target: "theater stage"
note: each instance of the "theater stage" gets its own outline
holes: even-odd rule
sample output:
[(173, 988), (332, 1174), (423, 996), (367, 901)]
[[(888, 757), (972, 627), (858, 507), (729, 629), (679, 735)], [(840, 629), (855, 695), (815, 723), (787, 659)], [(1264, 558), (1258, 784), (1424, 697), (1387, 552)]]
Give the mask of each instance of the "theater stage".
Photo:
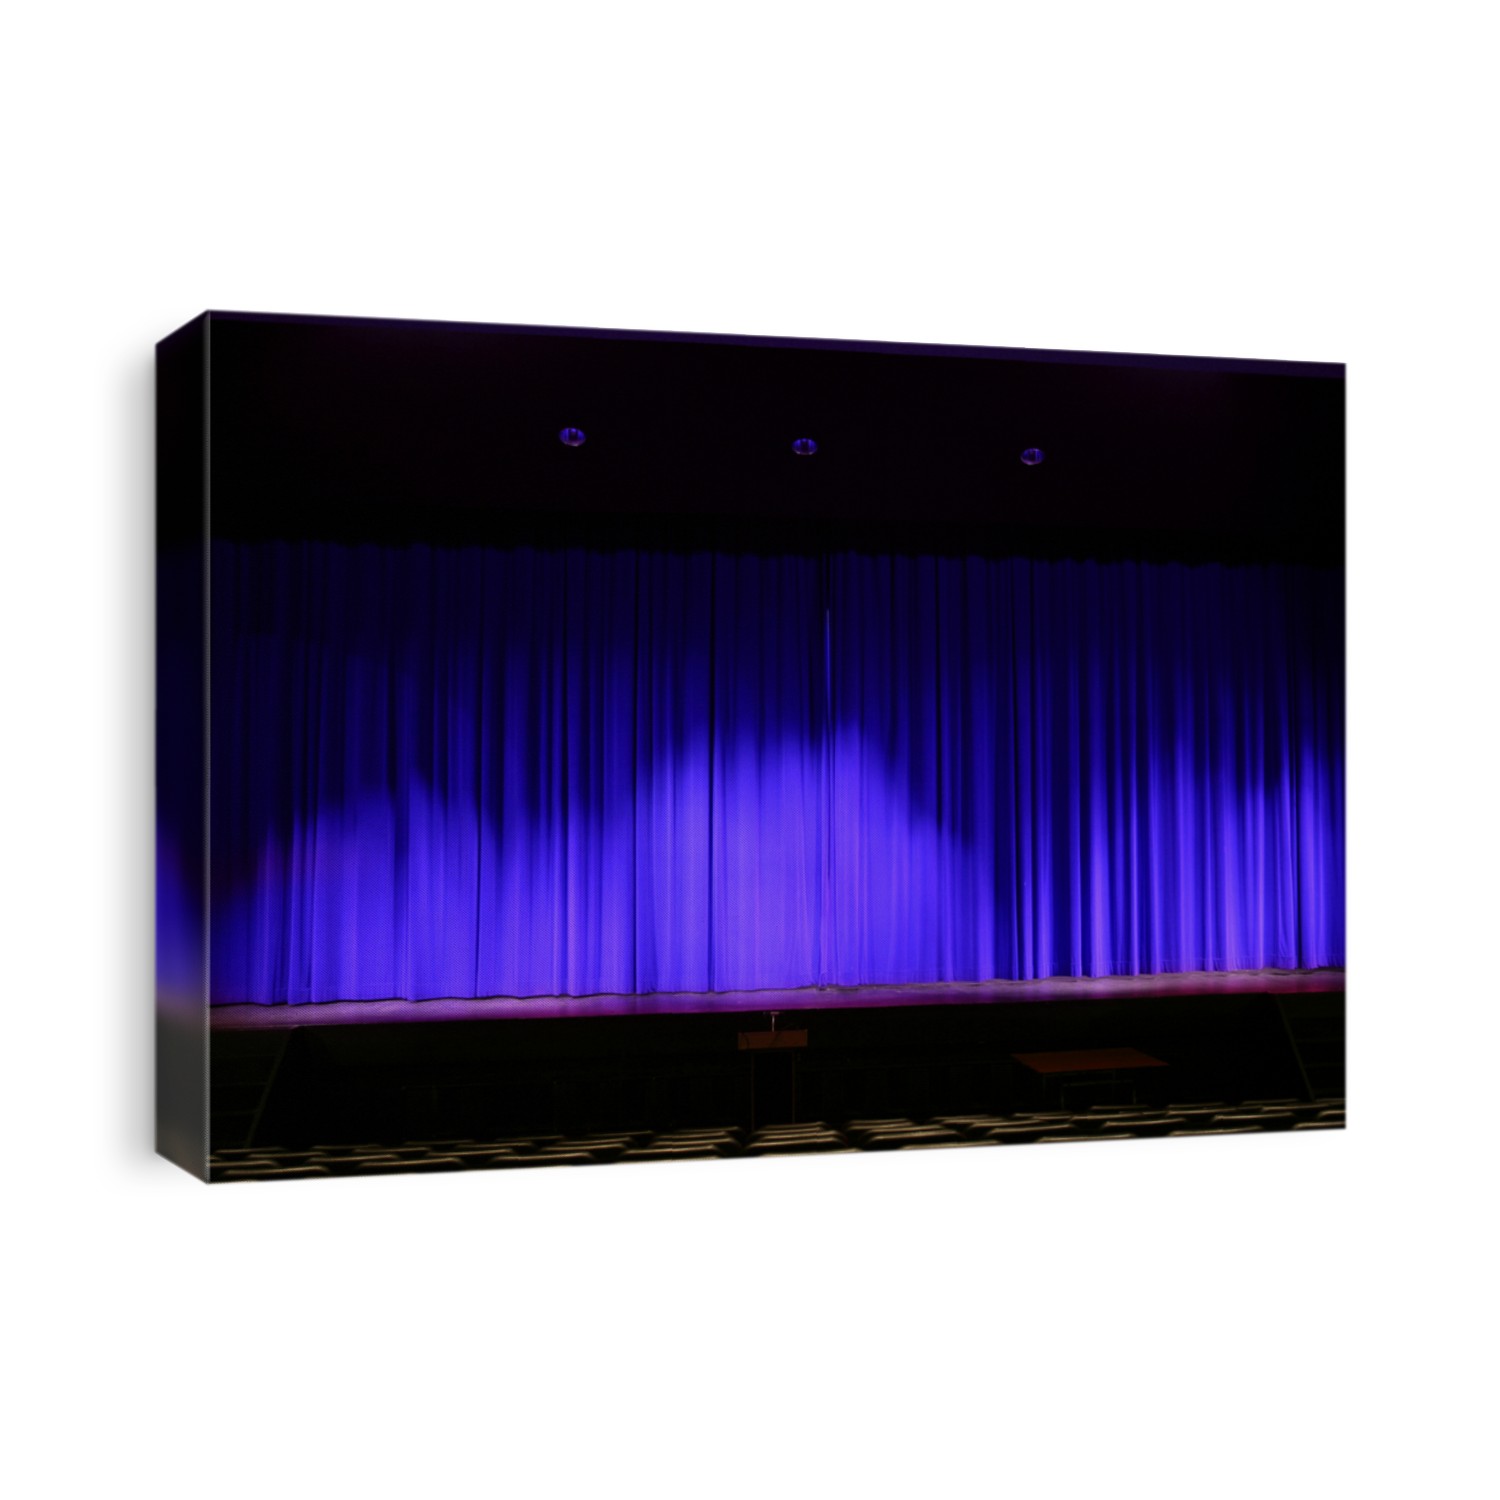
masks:
[(1205, 996), (1343, 993), (1346, 984), (1343, 967), (1308, 970), (1264, 970), (968, 982), (640, 995), (359, 1001), (295, 1005), (229, 1005), (212, 1007), (211, 1024), (214, 1031), (273, 1030), (295, 1027), (425, 1022), (616, 1017), (634, 1015), (700, 1015), (873, 1008), (995, 1005), (1032, 1002), (1153, 1000)]

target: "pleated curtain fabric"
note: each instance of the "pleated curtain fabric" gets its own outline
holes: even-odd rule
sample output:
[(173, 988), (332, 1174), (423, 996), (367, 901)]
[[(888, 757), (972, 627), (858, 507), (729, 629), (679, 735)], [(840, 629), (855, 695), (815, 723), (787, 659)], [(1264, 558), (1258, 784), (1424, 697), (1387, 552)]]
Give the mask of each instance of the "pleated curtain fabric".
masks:
[(1338, 965), (1344, 961), (1343, 590), (1337, 569), (838, 554), (819, 556), (217, 542), (213, 554), (211, 714), (211, 976), (215, 1003), (670, 992)]

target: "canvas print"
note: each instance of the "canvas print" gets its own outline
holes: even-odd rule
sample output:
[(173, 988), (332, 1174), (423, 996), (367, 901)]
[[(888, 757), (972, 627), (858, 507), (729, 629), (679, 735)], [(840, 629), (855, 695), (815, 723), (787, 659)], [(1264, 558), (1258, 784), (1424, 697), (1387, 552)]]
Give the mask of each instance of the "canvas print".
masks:
[(159, 1150), (211, 1182), (1324, 1130), (1344, 1125), (1344, 367), (1290, 362), (219, 313), (197, 318), (158, 345), (157, 1072)]

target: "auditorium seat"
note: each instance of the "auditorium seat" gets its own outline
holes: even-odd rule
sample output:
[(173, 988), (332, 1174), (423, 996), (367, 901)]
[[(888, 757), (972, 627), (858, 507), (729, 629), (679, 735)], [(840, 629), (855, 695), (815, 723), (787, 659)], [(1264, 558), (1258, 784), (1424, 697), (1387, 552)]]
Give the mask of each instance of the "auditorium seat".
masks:
[(420, 1148), (380, 1146), (367, 1146), (352, 1148), (320, 1150), (312, 1153), (313, 1159), (321, 1161), (356, 1160), (372, 1158), (391, 1159), (415, 1159), (431, 1154)]
[(1218, 1115), (1228, 1111), (1229, 1105), (1222, 1103), (1207, 1104), (1167, 1105), (1161, 1113), (1170, 1115), (1186, 1123), (1197, 1124), (1208, 1124)]
[(743, 1135), (737, 1126), (697, 1127), (657, 1132), (629, 1143), (621, 1160), (639, 1160), (707, 1157), (738, 1154), (743, 1145)]
[(458, 1148), (445, 1153), (463, 1163), (466, 1167), (475, 1168), (491, 1165), (500, 1165), (515, 1158), (519, 1153), (513, 1148), (496, 1148), (485, 1146), (475, 1146)]
[(1107, 1122), (1101, 1134), (1111, 1136), (1161, 1137), (1181, 1128), (1182, 1120), (1172, 1116), (1158, 1115), (1133, 1117), (1128, 1119), (1112, 1119)]
[(909, 1142), (896, 1149), (911, 1151), (923, 1150), (966, 1149), (985, 1146), (991, 1143), (964, 1138), (956, 1139), (928, 1139)]
[(397, 1170), (407, 1165), (415, 1164), (414, 1159), (370, 1154), (369, 1155), (316, 1158), (314, 1163), (331, 1175), (363, 1175), (366, 1171), (377, 1167), (386, 1170)]
[(262, 1154), (252, 1157), (238, 1157), (228, 1160), (220, 1160), (216, 1155), (211, 1158), (209, 1166), (210, 1179), (215, 1181), (232, 1173), (258, 1173), (274, 1170), (281, 1170), (289, 1165), (275, 1156)]
[(596, 1157), (586, 1152), (553, 1151), (528, 1154), (518, 1152), (512, 1155), (495, 1157), (489, 1164), (491, 1169), (502, 1171), (523, 1168), (562, 1165), (597, 1165)]
[(360, 1173), (373, 1175), (382, 1172), (424, 1172), (449, 1171), (462, 1168), (465, 1163), (459, 1159), (449, 1156), (366, 1160), (360, 1163)]
[(215, 1180), (271, 1180), (295, 1178), (329, 1177), (329, 1173), (317, 1166), (278, 1166), (271, 1163), (227, 1167), (213, 1174)]
[(712, 1143), (655, 1144), (633, 1147), (622, 1154), (620, 1161), (636, 1161), (706, 1159), (715, 1158), (721, 1154)]
[(981, 1138), (985, 1132), (994, 1129), (1005, 1128), (1022, 1122), (1011, 1116), (996, 1114), (986, 1114), (967, 1117), (961, 1120), (946, 1117), (935, 1122), (945, 1124), (972, 1139)]
[(835, 1128), (823, 1121), (806, 1122), (760, 1126), (753, 1133), (750, 1139), (761, 1140), (829, 1133)]
[(851, 1124), (844, 1133), (864, 1149), (888, 1149), (922, 1142), (943, 1141), (958, 1142), (965, 1138), (956, 1130), (939, 1124), (923, 1125), (908, 1120), (873, 1126), (858, 1126)]
[[(620, 1160), (630, 1148), (629, 1143), (603, 1144), (599, 1143), (566, 1142), (545, 1147), (535, 1155), (543, 1159), (571, 1159), (581, 1155), (586, 1156), (595, 1163), (606, 1163)], [(495, 1165), (504, 1165), (504, 1159), (497, 1159)]]
[(380, 1159), (384, 1160), (399, 1159), (400, 1154), (386, 1147), (372, 1146), (341, 1148), (326, 1148), (315, 1150), (311, 1155), (311, 1159), (320, 1163), (333, 1164), (348, 1162), (357, 1162), (369, 1159)]
[(1344, 1107), (1341, 1101), (1336, 1103), (1326, 1100), (1299, 1103), (1289, 1108), (1297, 1123), (1309, 1122), (1324, 1119), (1331, 1119), (1342, 1121), (1344, 1117)]
[(1290, 1128), (1296, 1121), (1296, 1117), (1290, 1110), (1272, 1110), (1250, 1111), (1242, 1110), (1226, 1111), (1215, 1116), (1213, 1120), (1214, 1124), (1227, 1126), (1248, 1125), (1256, 1129), (1267, 1130)]
[(1039, 1141), (1043, 1136), (1059, 1128), (1056, 1122), (1014, 1123), (981, 1127), (971, 1132), (970, 1138), (979, 1142), (989, 1142), (997, 1144), (1021, 1144)]
[(727, 1149), (736, 1149), (743, 1144), (743, 1136), (736, 1128), (719, 1128), (664, 1132), (655, 1136), (653, 1145), (679, 1145), (706, 1144)]
[(837, 1132), (820, 1132), (801, 1135), (787, 1133), (760, 1139), (752, 1139), (745, 1149), (745, 1154), (757, 1156), (780, 1154), (845, 1152), (858, 1149), (845, 1137)]

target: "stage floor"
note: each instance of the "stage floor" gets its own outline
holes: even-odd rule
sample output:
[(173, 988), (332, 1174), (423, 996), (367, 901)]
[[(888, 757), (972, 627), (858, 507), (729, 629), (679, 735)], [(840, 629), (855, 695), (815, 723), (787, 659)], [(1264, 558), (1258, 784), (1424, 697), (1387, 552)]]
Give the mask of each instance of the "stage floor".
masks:
[(980, 1005), (1066, 1000), (1093, 1001), (1236, 994), (1343, 993), (1346, 973), (1341, 967), (1313, 970), (1271, 970), (1166, 974), (1093, 978), (1058, 977), (1025, 981), (990, 981), (699, 993), (467, 999), (388, 1000), (291, 1005), (229, 1005), (210, 1008), (213, 1030), (253, 1030), (335, 1025), (645, 1015), (672, 1015), (925, 1006)]

